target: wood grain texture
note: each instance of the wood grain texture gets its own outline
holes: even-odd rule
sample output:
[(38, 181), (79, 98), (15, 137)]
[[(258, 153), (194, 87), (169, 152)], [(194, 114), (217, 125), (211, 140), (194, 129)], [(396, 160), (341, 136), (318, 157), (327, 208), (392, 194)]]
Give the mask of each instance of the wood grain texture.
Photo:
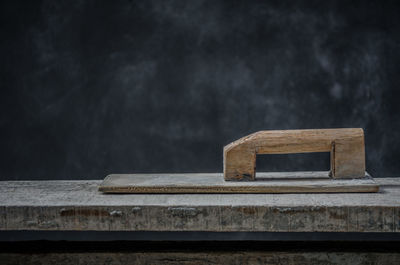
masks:
[(205, 252), (205, 251), (162, 251), (141, 252), (134, 249), (132, 251), (126, 252), (97, 252), (75, 253), (71, 252), (51, 253), (0, 253), (0, 259), (3, 265), (28, 264), (43, 265), (74, 265), (78, 264), (95, 265), (101, 264), (118, 265), (134, 265), (143, 264), (154, 265), (158, 264), (169, 265), (183, 264), (188, 265), (219, 264), (263, 265), (268, 264), (305, 265), (381, 265), (392, 265), (400, 263), (400, 253), (390, 252), (386, 252), (381, 253), (377, 252), (331, 251), (322, 252), (320, 251), (293, 251), (289, 252), (279, 251), (229, 251), (231, 250)]
[(157, 194), (162, 193), (327, 193), (350, 192), (376, 192), (380, 189), (378, 185), (367, 173), (364, 179), (333, 179), (329, 177), (329, 172), (325, 171), (319, 172), (284, 172), (260, 173), (256, 181), (238, 182), (226, 181), (221, 177), (219, 177), (214, 174), (115, 174), (107, 176), (99, 187), (99, 191), (107, 193), (153, 193)]
[(256, 154), (283, 154), (298, 153), (321, 152), (331, 152), (331, 174), (333, 178), (362, 178), (365, 174), (365, 163), (364, 134), (362, 128), (345, 128), (341, 129), (322, 129), (300, 130), (289, 130), (261, 131), (242, 138), (224, 147), (224, 180), (255, 180), (256, 162)]
[[(80, 181), (0, 181), (0, 230), (79, 230), (102, 231), (199, 231), (232, 232), (248, 231), (259, 232), (400, 232), (400, 178), (376, 178), (375, 180), (381, 187), (378, 193), (340, 193), (280, 194), (105, 194), (97, 190), (102, 180)], [(217, 179), (222, 179), (222, 173), (212, 174)]]

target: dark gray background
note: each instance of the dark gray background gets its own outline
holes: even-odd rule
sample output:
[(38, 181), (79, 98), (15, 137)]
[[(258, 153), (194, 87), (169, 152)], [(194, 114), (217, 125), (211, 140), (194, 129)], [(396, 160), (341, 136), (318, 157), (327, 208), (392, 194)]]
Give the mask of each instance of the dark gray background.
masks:
[[(235, 139), (259, 130), (274, 129), (364, 127), (366, 137), (367, 169), (376, 177), (396, 177), (400, 171), (399, 105), (400, 9), (396, 1), (124, 1), (1, 1), (0, 12), (0, 114), (0, 179), (100, 179), (109, 173), (150, 172), (222, 172), (222, 147)], [(310, 155), (268, 156), (259, 163), (265, 170), (283, 170), (318, 169), (328, 167), (328, 155)]]

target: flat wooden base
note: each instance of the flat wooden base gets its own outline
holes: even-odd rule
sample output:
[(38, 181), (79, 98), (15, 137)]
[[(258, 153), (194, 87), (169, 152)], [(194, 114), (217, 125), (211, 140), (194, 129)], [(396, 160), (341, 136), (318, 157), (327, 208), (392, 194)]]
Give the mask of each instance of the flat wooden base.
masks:
[(170, 174), (113, 174), (106, 177), (99, 187), (99, 191), (106, 193), (153, 193), (157, 194), (174, 193), (343, 193), (366, 192), (379, 192), (379, 186), (366, 171), (365, 178), (355, 179), (333, 179), (329, 177), (329, 172), (325, 171), (320, 171), (316, 172), (279, 172), (257, 173), (256, 181), (224, 181), (222, 173), (200, 173)]

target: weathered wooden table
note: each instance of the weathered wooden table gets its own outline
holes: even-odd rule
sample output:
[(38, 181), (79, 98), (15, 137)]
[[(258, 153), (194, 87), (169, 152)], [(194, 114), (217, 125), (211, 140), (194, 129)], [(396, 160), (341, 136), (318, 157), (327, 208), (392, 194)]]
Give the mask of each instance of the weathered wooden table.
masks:
[[(346, 240), (346, 235), (363, 234), (373, 235), (367, 240), (373, 240), (375, 234), (383, 240), (385, 234), (390, 235), (391, 241), (400, 243), (400, 178), (377, 178), (376, 180), (381, 186), (380, 193), (332, 194), (164, 194), (157, 195), (137, 194), (103, 194), (97, 190), (101, 181), (0, 181), (0, 229), (1, 241), (11, 241), (10, 234), (20, 231), (100, 231), (124, 231), (128, 233), (151, 233), (152, 240), (157, 240), (157, 233), (183, 232), (181, 239), (191, 240), (190, 235), (208, 233), (209, 240), (220, 240), (223, 233), (225, 240), (229, 234), (239, 233), (242, 238), (251, 239), (251, 234), (257, 233), (257, 240), (264, 240), (262, 235), (281, 234), (288, 236), (287, 232), (296, 238), (296, 234), (305, 235), (319, 233), (326, 235), (341, 235), (342, 240)], [(388, 264), (393, 261), (400, 262), (400, 253), (374, 253), (379, 256), (366, 256), (365, 261), (375, 257), (379, 264)], [(13, 261), (27, 258), (26, 254), (22, 255), (3, 253), (0, 258)], [(235, 256), (228, 253), (223, 259), (219, 254), (215, 256), (209, 255), (210, 261), (226, 260)], [(277, 254), (259, 251), (260, 263)], [(149, 263), (156, 261), (156, 256), (140, 256)], [(311, 262), (303, 254), (305, 264), (320, 264)], [(329, 258), (324, 253), (320, 253), (322, 260)], [(193, 254), (191, 260), (196, 260), (197, 254)], [(282, 257), (293, 253), (281, 253)], [(247, 257), (243, 251), (240, 258)], [(21, 232), (17, 238), (21, 241)]]

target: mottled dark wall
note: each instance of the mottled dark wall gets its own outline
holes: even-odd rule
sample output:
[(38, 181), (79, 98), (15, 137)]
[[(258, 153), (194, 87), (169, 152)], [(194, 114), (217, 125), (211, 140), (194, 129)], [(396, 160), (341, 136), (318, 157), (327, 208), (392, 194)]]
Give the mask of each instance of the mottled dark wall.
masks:
[[(235, 139), (258, 130), (274, 129), (360, 127), (366, 130), (367, 169), (375, 176), (398, 176), (400, 169), (399, 69), (400, 57), (400, 5), (395, 1), (129, 1), (9, 1), (0, 3), (0, 89), (0, 179), (99, 179), (110, 173), (147, 172), (209, 172), (222, 171), (222, 147)], [(292, 169), (291, 163), (309, 168), (320, 166), (319, 155), (310, 158), (264, 159), (268, 169)]]

